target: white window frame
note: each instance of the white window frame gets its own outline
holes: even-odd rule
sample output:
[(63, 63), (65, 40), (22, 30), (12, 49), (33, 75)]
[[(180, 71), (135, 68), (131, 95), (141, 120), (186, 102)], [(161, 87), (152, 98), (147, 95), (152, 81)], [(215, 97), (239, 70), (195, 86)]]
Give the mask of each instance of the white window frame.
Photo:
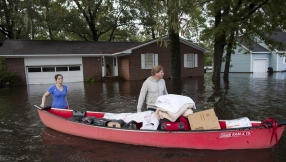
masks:
[[(198, 54), (188, 53), (189, 54), (184, 54), (184, 68), (193, 68), (198, 67)], [(191, 58), (192, 60), (188, 60), (189, 57), (189, 59)]]
[[(141, 69), (152, 69), (153, 66), (158, 65), (158, 54), (150, 53), (144, 53), (146, 54), (141, 54)], [(151, 58), (152, 58), (151, 63), (150, 66), (151, 65), (150, 67), (145, 66), (148, 65), (146, 64), (151, 62), (149, 62), (147, 62), (146, 57), (148, 55), (152, 55)]]

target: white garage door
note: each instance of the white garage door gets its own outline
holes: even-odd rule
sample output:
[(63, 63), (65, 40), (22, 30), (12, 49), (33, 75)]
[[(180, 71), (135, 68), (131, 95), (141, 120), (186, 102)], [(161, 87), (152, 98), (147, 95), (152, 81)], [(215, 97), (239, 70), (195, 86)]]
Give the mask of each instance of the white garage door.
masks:
[(62, 74), (64, 79), (64, 82), (79, 82), (83, 81), (83, 76), (82, 63), (81, 58), (30, 58), (26, 58), (25, 61), (26, 70), (27, 82), (29, 84), (46, 84), (55, 83), (55, 78), (53, 77), (57, 74)]
[(253, 70), (254, 74), (256, 72), (267, 72), (267, 66), (268, 68), (267, 59), (254, 59), (254, 61), (253, 68), (254, 66)]
[(53, 77), (57, 74), (62, 74), (64, 78), (64, 82), (76, 82), (83, 81), (81, 69), (81, 66), (79, 65), (71, 65), (69, 66), (53, 66), (33, 67), (27, 67), (28, 77), (28, 84), (44, 84), (55, 83), (55, 78)]

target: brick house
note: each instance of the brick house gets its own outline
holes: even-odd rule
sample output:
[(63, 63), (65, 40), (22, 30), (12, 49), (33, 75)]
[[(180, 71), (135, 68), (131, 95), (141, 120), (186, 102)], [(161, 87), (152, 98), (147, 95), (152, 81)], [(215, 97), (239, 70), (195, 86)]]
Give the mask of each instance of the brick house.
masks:
[[(150, 76), (150, 70), (154, 65), (159, 64), (164, 66), (164, 78), (170, 78), (171, 74), (171, 64), (170, 51), (169, 47), (162, 46), (155, 40), (141, 43), (135, 42), (98, 42), (76, 41), (60, 41), (38, 40), (6, 40), (0, 50), (0, 57), (5, 57), (6, 61), (6, 65), (9, 72), (14, 72), (20, 75), (22, 80), (21, 83), (25, 85), (32, 84), (43, 84), (54, 83), (54, 74), (61, 73), (64, 77), (65, 82), (77, 82), (84, 81), (84, 78), (91, 77), (98, 81), (105, 77), (118, 77), (128, 81), (135, 80), (143, 80)], [(197, 76), (204, 76), (204, 54), (207, 50), (180, 37), (181, 45), (181, 63), (182, 61), (181, 74), (182, 77)]]

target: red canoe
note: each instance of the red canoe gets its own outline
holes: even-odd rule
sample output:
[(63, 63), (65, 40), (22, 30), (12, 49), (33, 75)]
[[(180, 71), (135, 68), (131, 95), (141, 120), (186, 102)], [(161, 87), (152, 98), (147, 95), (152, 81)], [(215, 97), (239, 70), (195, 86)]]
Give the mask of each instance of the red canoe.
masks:
[[(276, 124), (263, 126), (260, 121), (252, 121), (252, 127), (239, 128), (225, 129), (225, 122), (222, 120), (219, 121), (222, 129), (216, 130), (200, 130), (178, 131), (147, 130), (139, 130), (125, 129), (106, 127), (85, 124), (80, 122), (69, 120), (73, 115), (73, 110), (67, 109), (57, 109), (51, 108), (47, 109), (43, 109), (35, 105), (37, 109), (40, 118), (44, 125), (50, 128), (60, 132), (81, 137), (112, 142), (146, 146), (150, 146), (168, 148), (177, 148), (200, 149), (222, 150), (231, 149), (255, 149), (270, 148), (277, 144), (284, 130), (286, 123), (286, 121), (278, 121)], [(100, 118), (104, 116), (103, 112), (86, 111), (84, 115)]]

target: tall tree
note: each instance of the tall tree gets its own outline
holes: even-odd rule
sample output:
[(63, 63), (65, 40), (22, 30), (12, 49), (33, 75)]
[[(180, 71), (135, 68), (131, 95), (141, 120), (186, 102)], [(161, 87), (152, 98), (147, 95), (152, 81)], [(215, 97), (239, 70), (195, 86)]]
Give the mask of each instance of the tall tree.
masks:
[[(138, 4), (137, 7), (138, 11), (138, 15), (139, 25), (141, 25), (143, 29), (142, 28), (141, 34), (148, 36), (153, 39), (156, 39), (159, 35), (158, 36), (158, 32), (156, 29), (158, 11), (156, 8), (156, 2), (154, 1), (138, 0)], [(167, 33), (167, 29), (165, 33), (164, 31), (165, 35)]]
[(24, 21), (25, 9), (23, 6), (24, 2), (25, 4), (26, 2), (19, 0), (0, 0), (0, 9), (1, 7), (0, 14), (0, 33), (8, 39), (16, 39), (21, 38), (23, 39), (28, 37), (27, 33), (25, 30), (25, 25)]
[[(112, 9), (110, 9), (109, 18), (110, 23), (111, 21), (111, 28), (110, 32), (106, 33), (109, 35), (109, 41), (113, 41), (113, 39), (122, 40), (130, 40), (131, 35), (136, 33), (138, 29), (135, 25), (135, 21), (137, 17), (136, 6), (136, 2), (128, 0), (118, 0), (112, 5)], [(125, 33), (123, 32), (122, 31), (126, 31)], [(116, 31), (120, 31), (122, 32), (118, 32)]]
[(155, 0), (156, 4), (155, 6), (157, 11), (156, 19), (157, 17), (155, 28), (158, 32), (159, 38), (164, 34), (165, 29), (169, 30), (168, 31), (171, 57), (171, 79), (176, 80), (181, 78), (181, 68), (180, 47), (180, 38), (179, 36), (180, 32), (184, 34), (196, 28), (191, 28), (191, 25), (195, 25), (199, 20), (200, 14), (196, 7), (196, 1), (179, 0), (175, 1), (171, 0), (158, 0), (160, 1)]
[(171, 73), (171, 79), (176, 80), (180, 79), (181, 77), (181, 64), (180, 45), (180, 35), (179, 37), (180, 26), (179, 15), (182, 11), (179, 9), (183, 7), (181, 6), (180, 5), (180, 1), (175, 1), (169, 0), (166, 5), (167, 5), (168, 25), (168, 30), (170, 42), (171, 62), (172, 66)]
[[(112, 29), (112, 26), (108, 19), (109, 8), (112, 8), (112, 3), (109, 2), (111, 1), (97, 0), (73, 0), (74, 3), (69, 3), (70, 12), (72, 13), (69, 18), (69, 20), (72, 20), (68, 29), (70, 32), (74, 32), (75, 33), (86, 40), (89, 40), (98, 41), (100, 36), (101, 35)], [(73, 29), (78, 29), (76, 28), (81, 28), (81, 30), (75, 30)], [(79, 22), (80, 26), (77, 25), (78, 21)], [(74, 14), (77, 13), (76, 15)]]
[[(226, 61), (224, 75), (224, 80), (228, 81), (231, 56), (234, 47), (236, 47), (236, 42), (238, 41), (242, 41), (250, 43), (256, 40), (258, 35), (261, 39), (271, 43), (272, 44), (276, 42), (268, 37), (265, 33), (270, 33), (273, 31), (280, 29), (285, 29), (284, 23), (285, 21), (285, 1), (277, 0), (279, 1), (269, 0), (253, 0), (249, 1), (237, 0), (216, 0), (212, 1), (201, 1), (202, 8), (208, 8), (206, 14), (211, 21), (209, 21), (210, 27), (204, 31), (206, 36), (213, 35), (214, 37), (214, 66), (213, 75), (212, 79), (215, 85), (219, 85), (220, 81), (221, 65), (223, 58), (223, 54), (226, 48), (226, 56), (224, 59)], [(238, 40), (238, 35), (240, 39)]]
[(35, 39), (39, 39), (58, 40), (67, 40), (71, 34), (66, 32), (63, 30), (65, 26), (63, 22), (65, 18), (69, 11), (64, 7), (62, 7), (60, 3), (56, 1), (37, 0), (35, 6), (37, 9), (36, 11), (38, 12), (37, 21), (34, 22), (34, 26), (36, 26), (36, 30), (37, 34), (35, 35)]
[[(136, 17), (135, 9), (133, 1), (125, 0), (57, 0), (61, 5), (68, 13), (66, 13), (63, 19), (63, 25), (64, 23), (63, 31), (67, 32), (72, 34), (79, 39), (96, 41), (103, 40), (108, 41), (112, 41), (117, 31), (129, 30), (128, 29), (129, 26), (131, 33), (136, 29), (134, 25), (134, 20)], [(118, 32), (121, 34), (124, 32)], [(116, 36), (120, 37), (119, 35)]]

